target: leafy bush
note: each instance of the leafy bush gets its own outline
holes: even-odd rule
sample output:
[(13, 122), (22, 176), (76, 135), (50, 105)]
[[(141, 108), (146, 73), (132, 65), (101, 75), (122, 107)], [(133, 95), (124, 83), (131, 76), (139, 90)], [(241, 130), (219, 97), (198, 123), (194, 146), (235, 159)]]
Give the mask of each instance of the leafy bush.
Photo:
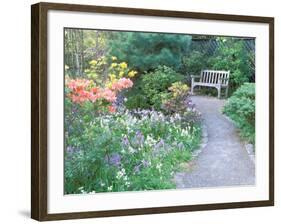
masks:
[(200, 130), (197, 126), (191, 129), (189, 122), (183, 122), (181, 115), (169, 116), (165, 116), (160, 112), (145, 110), (140, 111), (136, 111), (121, 113), (117, 113), (104, 116), (92, 117), (91, 121), (87, 123), (83, 122), (83, 129), (78, 133), (66, 134), (65, 173), (65, 194), (97, 192), (149, 190), (156, 189), (167, 189), (174, 188), (175, 185), (172, 180), (173, 174), (179, 167), (179, 163), (190, 160), (191, 153), (198, 145), (200, 141)]
[(134, 108), (145, 108), (152, 107), (157, 110), (160, 110), (163, 101), (168, 98), (169, 94), (168, 89), (172, 84), (172, 83), (180, 81), (184, 79), (184, 76), (176, 72), (172, 69), (166, 66), (160, 66), (152, 72), (149, 72), (142, 75), (140, 81), (135, 87), (136, 92), (130, 92), (128, 96), (128, 100), (126, 103), (127, 108), (131, 109)]
[(183, 58), (183, 62), (185, 70), (188, 75), (199, 75), (201, 71), (201, 70), (210, 68), (209, 67), (208, 58), (209, 58), (204, 51), (202, 51), (194, 50), (190, 52), (189, 55)]
[(241, 136), (247, 140), (251, 143), (255, 143), (255, 84), (253, 83), (245, 83), (233, 93), (233, 95), (229, 98), (224, 107), (223, 112), (233, 120), (240, 129), (241, 131)]
[(219, 70), (230, 70), (230, 85), (235, 88), (241, 85), (245, 82), (249, 82), (252, 74), (250, 60), (251, 56), (246, 49), (242, 40), (237, 40), (233, 38), (221, 38), (217, 40), (219, 44), (214, 54), (210, 59), (208, 63), (209, 63), (212, 69)]

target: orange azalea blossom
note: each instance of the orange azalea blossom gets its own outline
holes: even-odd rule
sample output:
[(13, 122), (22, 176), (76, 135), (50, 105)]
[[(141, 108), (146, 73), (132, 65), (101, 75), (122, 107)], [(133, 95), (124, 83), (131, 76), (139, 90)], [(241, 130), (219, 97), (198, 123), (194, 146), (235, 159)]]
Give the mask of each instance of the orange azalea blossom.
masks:
[(101, 90), (97, 87), (93, 87), (91, 90), (92, 93), (96, 94)]
[(111, 105), (112, 106), (108, 106), (108, 111), (111, 113), (115, 113), (116, 112), (116, 108), (115, 107)]
[(76, 90), (81, 90), (87, 88), (91, 83), (91, 81), (86, 79), (72, 79), (73, 80), (69, 80), (67, 83), (68, 88), (70, 88), (70, 89), (75, 91)]
[(133, 86), (133, 82), (130, 79), (126, 78), (122, 78), (120, 79), (116, 82), (115, 82), (111, 85), (111, 89), (115, 91), (121, 91), (122, 89), (131, 88)]
[(104, 89), (101, 95), (103, 95), (101, 96), (109, 102), (115, 102), (116, 100), (116, 93), (113, 91), (109, 89)]
[(85, 79), (66, 79), (66, 83), (67, 87), (71, 90), (68, 96), (74, 103), (82, 103), (88, 101), (94, 103), (99, 99), (103, 99), (108, 102), (112, 104), (107, 107), (108, 111), (112, 113), (116, 112), (116, 108), (112, 105), (116, 100), (117, 98), (116, 96), (118, 92), (122, 91), (121, 90), (129, 88), (133, 86), (133, 82), (130, 79), (126, 78), (122, 78), (112, 83), (111, 88), (91, 87), (94, 84), (93, 81)]

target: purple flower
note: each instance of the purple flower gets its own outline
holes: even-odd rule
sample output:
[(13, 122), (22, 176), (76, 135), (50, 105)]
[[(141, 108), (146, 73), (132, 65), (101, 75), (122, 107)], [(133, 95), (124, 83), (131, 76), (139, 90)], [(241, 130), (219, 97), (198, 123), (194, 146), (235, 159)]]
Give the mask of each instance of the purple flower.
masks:
[(129, 146), (129, 144), (130, 144), (127, 136), (125, 136), (122, 140), (122, 145), (125, 147)]
[(164, 147), (165, 144), (163, 139), (161, 139), (154, 147), (155, 150), (158, 150)]
[(140, 168), (142, 164), (138, 164), (140, 165), (136, 165), (134, 168), (134, 173), (139, 173), (140, 172)]
[(145, 166), (145, 168), (149, 166), (151, 164), (146, 160), (142, 160), (142, 164), (144, 168)]
[(119, 166), (121, 163), (121, 156), (117, 153), (112, 153), (111, 155), (107, 157), (108, 163), (111, 165), (115, 166)]
[(187, 102), (187, 107), (191, 108), (192, 109), (196, 106), (194, 105), (196, 104), (192, 103), (192, 101), (188, 99)]
[(138, 130), (136, 133), (135, 138), (135, 143), (138, 145), (143, 145), (144, 141), (144, 136), (141, 131)]

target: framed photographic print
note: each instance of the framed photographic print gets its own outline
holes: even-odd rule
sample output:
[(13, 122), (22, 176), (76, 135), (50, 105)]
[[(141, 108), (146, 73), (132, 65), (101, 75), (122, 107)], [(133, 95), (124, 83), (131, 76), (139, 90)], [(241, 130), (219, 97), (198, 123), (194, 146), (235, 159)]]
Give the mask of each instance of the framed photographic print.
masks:
[(32, 47), (31, 51), (32, 91), (32, 200), (31, 217), (39, 221), (52, 220), (177, 212), (247, 207), (270, 206), (274, 205), (274, 18), (189, 12), (48, 3), (32, 4)]

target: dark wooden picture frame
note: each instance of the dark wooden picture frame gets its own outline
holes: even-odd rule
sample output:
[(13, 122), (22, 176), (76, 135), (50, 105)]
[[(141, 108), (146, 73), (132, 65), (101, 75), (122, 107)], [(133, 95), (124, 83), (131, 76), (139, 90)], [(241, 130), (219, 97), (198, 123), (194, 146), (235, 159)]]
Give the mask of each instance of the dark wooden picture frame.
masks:
[[(168, 11), (145, 9), (96, 6), (49, 3), (38, 3), (31, 6), (31, 26), (32, 30), (31, 35), (31, 57), (32, 61), (31, 66), (31, 133), (32, 137), (31, 142), (31, 187), (31, 217), (39, 221), (99, 217), (134, 215), (177, 212), (208, 210), (249, 207), (274, 206), (274, 18), (266, 17), (231, 15), (174, 11)], [(148, 16), (172, 17), (177, 18), (189, 18), (211, 20), (216, 20), (260, 23), (269, 24), (269, 102), (269, 200), (259, 201), (253, 201), (196, 205), (162, 207), (144, 208), (120, 210), (95, 211), (53, 214), (48, 214), (47, 175), (47, 156), (48, 152), (47, 141), (47, 126), (48, 122), (47, 111), (48, 106), (47, 93), (47, 47), (47, 14), (49, 10), (57, 10), (81, 12), (91, 12)]]

